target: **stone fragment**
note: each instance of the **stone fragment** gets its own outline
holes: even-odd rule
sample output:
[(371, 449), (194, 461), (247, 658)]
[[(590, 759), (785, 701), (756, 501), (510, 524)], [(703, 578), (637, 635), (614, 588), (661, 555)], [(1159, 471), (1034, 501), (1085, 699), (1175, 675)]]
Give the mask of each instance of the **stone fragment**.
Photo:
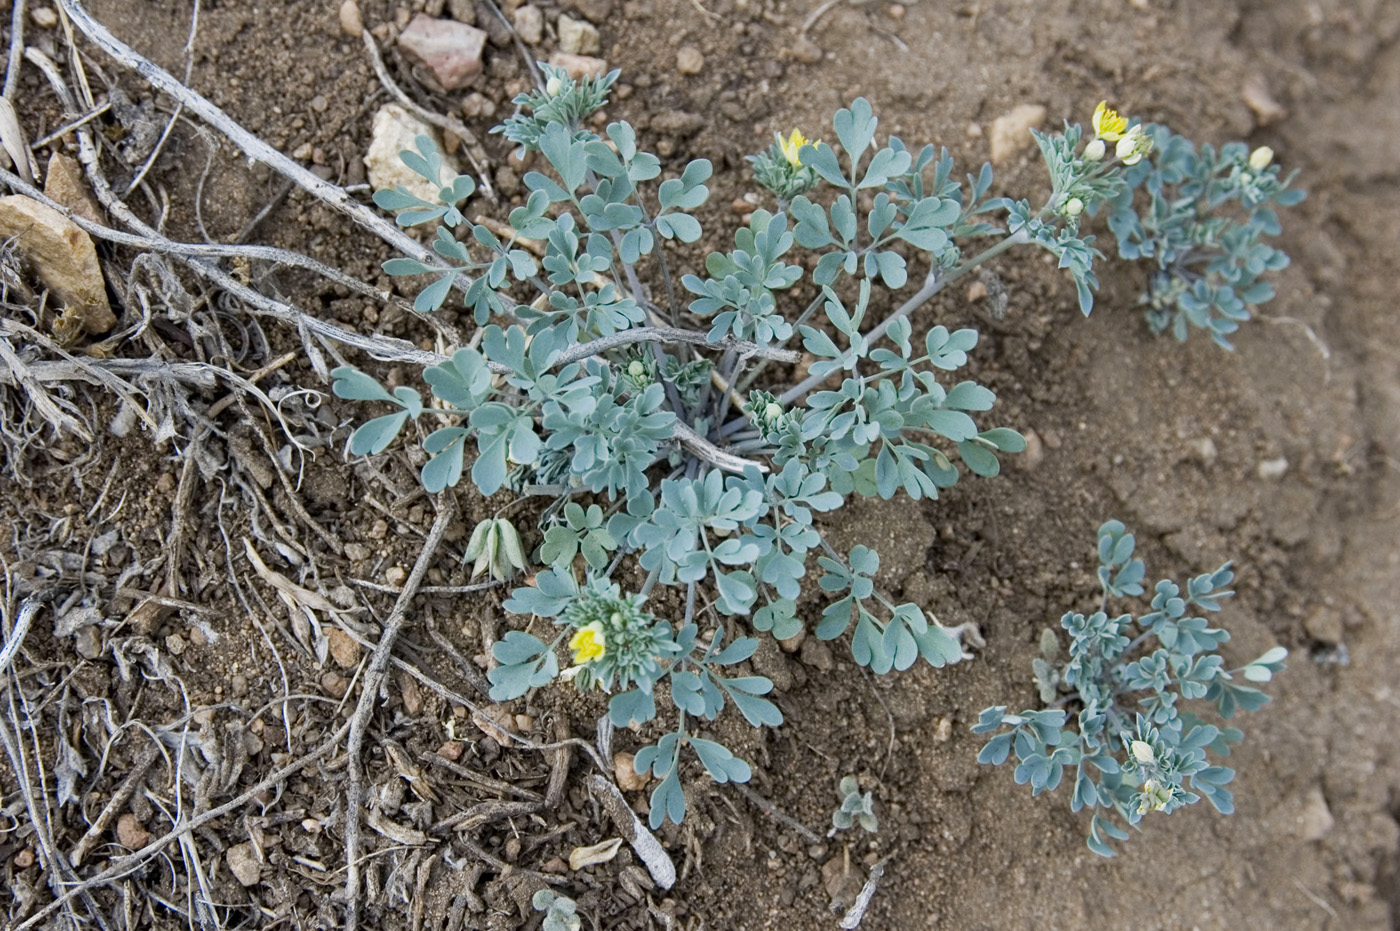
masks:
[(1260, 478), (1269, 481), (1276, 481), (1282, 478), (1288, 471), (1289, 463), (1285, 457), (1276, 457), (1260, 461), (1257, 468), (1257, 473)]
[(387, 583), (392, 586), (401, 586), (406, 580), (408, 573), (404, 567), (400, 566), (390, 566), (385, 573), (385, 579)]
[(76, 160), (61, 153), (56, 152), (50, 157), (45, 175), (44, 192), (46, 196), (66, 207), (79, 217), (101, 225), (105, 221), (93, 201), (83, 180), (81, 167)]
[(437, 186), (412, 171), (400, 160), (400, 152), (405, 150), (416, 151), (416, 136), (425, 135), (437, 140), (435, 129), (397, 104), (387, 104), (377, 112), (373, 121), (371, 142), (364, 160), (370, 185), (376, 190), (402, 186), (415, 196), (430, 202), (438, 202), (437, 190), (458, 173), (457, 161), (444, 153), (442, 175)]
[(989, 134), (991, 161), (995, 164), (1002, 163), (1021, 150), (1031, 145), (1033, 141), (1029, 131), (1041, 125), (1046, 115), (1046, 107), (1039, 105), (1021, 104), (992, 121)]
[(1205, 437), (1199, 439), (1188, 441), (1187, 445), (1194, 459), (1204, 466), (1212, 466), (1218, 458), (1218, 448), (1211, 437)]
[(437, 19), (418, 13), (396, 40), (405, 52), (425, 66), (444, 89), (453, 90), (460, 88), (482, 70), (482, 58), (487, 38), (486, 32), (456, 20)]
[(116, 830), (118, 842), (128, 849), (134, 851), (142, 849), (150, 841), (150, 833), (133, 813), (128, 812), (123, 814), (119, 817)]
[(778, 643), (783, 652), (791, 654), (799, 651), (806, 640), (807, 636), (807, 631), (804, 627), (791, 637), (779, 640)]
[(245, 842), (229, 848), (225, 854), (225, 859), (236, 880), (245, 887), (250, 887), (255, 885), (260, 881), (261, 867), (251, 842)]
[(600, 36), (596, 27), (585, 21), (575, 19), (567, 15), (560, 15), (556, 22), (560, 50), (565, 53), (579, 55), (596, 55), (601, 48)]
[(352, 668), (358, 664), (361, 653), (361, 649), (358, 643), (345, 631), (336, 627), (331, 627), (326, 632), (329, 654), (336, 664), (344, 669)]
[(330, 697), (338, 699), (344, 697), (349, 687), (349, 681), (335, 672), (328, 671), (322, 675), (320, 681), (321, 687)]
[(571, 78), (577, 80), (587, 77), (600, 77), (607, 73), (608, 67), (606, 61), (599, 58), (557, 51), (550, 56), (549, 65), (564, 69)]
[(809, 38), (802, 36), (793, 44), (790, 50), (791, 56), (799, 62), (807, 64), (814, 64), (821, 61), (824, 53), (820, 46)]
[(649, 780), (647, 776), (636, 771), (634, 763), (635, 759), (633, 753), (619, 752), (613, 758), (615, 778), (620, 789), (624, 791), (636, 791), (645, 788)]
[(1039, 435), (1032, 429), (1027, 429), (1023, 432), (1026, 443), (1026, 449), (1020, 454), (1010, 458), (1021, 471), (1032, 471), (1040, 465), (1044, 458), (1044, 445)]
[(584, 17), (594, 23), (601, 23), (607, 20), (612, 10), (613, 0), (571, 0), (570, 6), (577, 11)]
[(705, 60), (703, 54), (694, 45), (684, 45), (677, 51), (676, 68), (681, 74), (694, 75), (701, 73), (703, 69)]
[(95, 626), (85, 626), (77, 631), (74, 635), (74, 646), (77, 653), (84, 659), (93, 660), (99, 657), (103, 651), (103, 646), (99, 629)]
[(514, 727), (514, 717), (504, 704), (492, 704), (481, 708), (480, 711), (472, 713), (472, 721), (482, 732), (502, 746), (507, 746), (511, 743), (510, 736)]
[(527, 45), (537, 45), (542, 41), (544, 33), (544, 16), (540, 8), (533, 5), (526, 5), (517, 9), (513, 15), (513, 21), (517, 33)]
[(69, 344), (84, 333), (99, 334), (115, 326), (116, 318), (111, 310), (95, 248), (88, 234), (56, 210), (23, 195), (12, 195), (0, 198), (0, 240), (13, 240), (20, 253), (29, 261), (38, 276), (65, 306), (64, 314), (54, 323), (55, 336)]
[(975, 303), (987, 299), (989, 295), (989, 291), (985, 283), (981, 281), (975, 281), (967, 287), (966, 299), (970, 303)]
[(1274, 99), (1264, 77), (1256, 74), (1249, 77), (1245, 82), (1241, 91), (1241, 99), (1254, 114), (1257, 126), (1265, 127), (1282, 119), (1287, 116), (1287, 110)]
[(1314, 786), (1308, 792), (1298, 819), (1298, 830), (1300, 838), (1306, 842), (1321, 840), (1335, 827), (1335, 821), (1320, 787)]
[(42, 28), (51, 28), (58, 24), (58, 14), (53, 8), (46, 6), (40, 6), (33, 9), (31, 13), (31, 18), (36, 25)]
[(449, 13), (454, 20), (471, 25), (477, 25), (477, 14), (474, 0), (449, 0), (447, 5)]
[(360, 9), (356, 0), (344, 0), (338, 11), (340, 25), (343, 32), (350, 36), (358, 38), (363, 31), (363, 21)]
[(1327, 608), (1318, 608), (1308, 615), (1303, 624), (1306, 633), (1313, 639), (1331, 646), (1339, 645), (1343, 637), (1343, 627), (1340, 615), (1337, 611)]
[(800, 660), (805, 664), (825, 673), (834, 669), (835, 662), (830, 647), (824, 642), (809, 638), (802, 644), (799, 654)]

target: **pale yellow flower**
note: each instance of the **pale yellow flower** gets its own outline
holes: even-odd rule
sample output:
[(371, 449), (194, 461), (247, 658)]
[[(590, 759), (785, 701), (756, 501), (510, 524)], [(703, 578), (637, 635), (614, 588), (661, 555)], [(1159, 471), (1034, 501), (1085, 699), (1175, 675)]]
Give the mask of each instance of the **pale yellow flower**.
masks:
[(779, 134), (777, 138), (778, 144), (783, 155), (792, 167), (801, 167), (800, 151), (804, 145), (816, 145), (819, 141), (806, 138), (799, 129), (794, 129), (788, 138), (784, 138)]
[(1106, 152), (1106, 146), (1104, 140), (1099, 138), (1095, 138), (1086, 145), (1083, 155), (1083, 158), (1088, 161), (1101, 161)]
[(1127, 130), (1128, 126), (1128, 119), (1113, 109), (1108, 107), (1106, 101), (1100, 101), (1094, 111), (1092, 118), (1092, 124), (1097, 136), (1110, 142), (1114, 142), (1120, 139)]
[(606, 655), (607, 649), (603, 626), (601, 622), (596, 621), (577, 630), (569, 641), (569, 648), (573, 651), (575, 664), (580, 665), (602, 658)]
[(1263, 171), (1272, 161), (1274, 157), (1274, 152), (1269, 146), (1260, 146), (1253, 151), (1250, 155), (1248, 161), (1250, 168), (1257, 172)]
[(1138, 807), (1138, 814), (1144, 814), (1150, 811), (1160, 811), (1165, 809), (1171, 798), (1171, 791), (1154, 779), (1148, 779), (1142, 785)]
[(1084, 202), (1079, 198), (1075, 197), (1066, 202), (1063, 209), (1066, 216), (1073, 217), (1079, 216), (1084, 211)]
[(1125, 166), (1132, 166), (1153, 150), (1153, 138), (1144, 133), (1140, 125), (1134, 127), (1127, 133), (1119, 138), (1116, 144), (1115, 153)]

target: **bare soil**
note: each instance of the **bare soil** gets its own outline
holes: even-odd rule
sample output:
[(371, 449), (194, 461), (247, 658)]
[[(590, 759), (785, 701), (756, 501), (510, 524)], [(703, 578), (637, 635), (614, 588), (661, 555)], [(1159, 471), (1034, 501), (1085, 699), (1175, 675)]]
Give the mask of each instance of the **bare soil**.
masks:
[[(761, 652), (754, 665), (778, 683), (786, 724), (762, 736), (722, 723), (755, 766), (754, 790), (824, 835), (841, 776), (853, 772), (879, 799), (880, 831), (810, 844), (729, 789), (691, 772), (692, 817), (660, 832), (683, 876), (668, 894), (651, 889), (629, 850), (608, 864), (570, 873), (568, 852), (616, 833), (583, 785), (593, 764), (575, 753), (560, 806), (441, 835), (417, 851), (365, 830), (368, 927), (535, 928), (526, 900), (542, 875), (559, 878), (597, 928), (828, 929), (871, 863), (887, 867), (863, 928), (1400, 928), (1400, 610), (1400, 323), (1395, 300), (1400, 248), (1400, 5), (1389, 1), (1011, 0), (836, 3), (801, 37), (815, 0), (574, 0), (602, 31), (602, 56), (625, 73), (607, 118), (627, 118), (670, 169), (703, 154), (717, 164), (703, 242), (679, 259), (686, 272), (729, 241), (737, 199), (754, 188), (742, 158), (793, 125), (820, 136), (835, 108), (866, 95), (889, 133), (946, 146), (968, 171), (987, 158), (990, 121), (1022, 102), (1046, 106), (1049, 121), (1085, 119), (1100, 97), (1201, 141), (1270, 144), (1311, 195), (1284, 219), (1279, 297), (1239, 334), (1236, 353), (1152, 337), (1135, 306), (1142, 269), (1109, 261), (1093, 318), (1079, 316), (1070, 283), (1037, 254), (1011, 252), (995, 269), (1010, 299), (1003, 319), (959, 287), (920, 311), (914, 325), (981, 328), (971, 371), (999, 395), (999, 422), (1036, 433), (1042, 450), (995, 480), (966, 480), (936, 502), (858, 502), (828, 526), (837, 545), (866, 541), (882, 552), (882, 583), (954, 623), (977, 621), (988, 643), (974, 662), (877, 678), (852, 665), (843, 648)], [(200, 444), (208, 461), (185, 468), (186, 439), (158, 441), (150, 431), (35, 444), (3, 463), (0, 548), (12, 586), (76, 597), (101, 615), (99, 656), (84, 660), (45, 610), (14, 668), (42, 700), (38, 753), (52, 790), (61, 734), (80, 759), (71, 801), (47, 826), (59, 851), (71, 851), (161, 729), (166, 754), (192, 768), (175, 781), (163, 761), (112, 822), (77, 875), (89, 876), (145, 833), (228, 800), (329, 736), (354, 706), (359, 646), (344, 665), (300, 645), (296, 621), (244, 555), (247, 538), (272, 570), (331, 597), (371, 643), (393, 602), (392, 589), (415, 558), (433, 518), (402, 452), (370, 469), (341, 457), (344, 430), (281, 481), (264, 450), (287, 442), (264, 412), (235, 403)], [(1292, 654), (1269, 707), (1245, 720), (1232, 818), (1201, 807), (1153, 819), (1109, 862), (1086, 850), (1087, 814), (1072, 815), (1065, 792), (1033, 799), (1008, 770), (978, 766), (971, 724), (986, 705), (1035, 706), (1029, 665), (1042, 629), (1093, 603), (1093, 529), (1115, 516), (1137, 531), (1152, 577), (1182, 577), (1235, 560), (1239, 593), (1222, 617), (1233, 662), (1282, 643)], [(333, 927), (343, 920), (345, 754), (332, 754), (93, 897), (113, 926), (187, 926), (196, 854), (226, 927)], [(303, 152), (334, 181), (359, 184), (372, 114), (387, 98), (330, 0), (204, 0), (189, 83), (284, 153)], [(520, 800), (470, 774), (544, 794), (555, 754), (498, 745), (455, 703), (395, 672), (371, 732), (365, 764), (373, 807), (420, 830), (486, 799)], [(167, 234), (198, 241), (194, 196), (205, 166), (200, 218), (211, 239), (227, 241), (279, 192), (280, 180), (179, 124), (150, 177), (168, 199)], [(443, 640), (469, 664), (512, 623), (496, 591), (418, 598), (398, 654), (457, 692), (485, 702)], [(251, 240), (296, 249), (384, 287), (385, 247), (297, 191), (268, 215)], [(388, 66), (419, 101), (445, 113), (479, 91), (496, 112), (462, 117), (484, 142), (502, 196), (519, 199), (524, 168), (489, 130), (528, 78), (514, 46), (493, 43), (474, 89), (434, 94), (392, 53)], [(93, 15), (161, 66), (183, 74), (189, 0), (91, 0)], [(49, 902), (58, 879), (44, 871), (12, 771), (0, 767), (7, 830), (0, 830), (0, 866), (14, 924)], [(343, 325), (431, 344), (427, 324), (284, 270), (257, 283)], [(548, 690), (511, 704), (512, 725), (538, 741), (592, 736), (602, 702)], [(463, 530), (504, 503), (459, 491), (462, 516), (427, 584), (462, 585)], [(318, 387), (325, 433), (355, 416), (299, 359), (267, 375), (262, 388)], [(26, 65), (17, 103), (33, 138), (61, 121), (43, 78)], [(999, 166), (995, 191), (1019, 197), (1041, 193), (1044, 171), (1030, 148)], [(241, 364), (246, 374), (299, 347), (297, 336), (268, 323)], [(145, 100), (150, 89), (89, 48), (89, 75)], [(402, 24), (424, 1), (365, 0), (365, 24)], [(1287, 113), (1261, 127), (1243, 89), (1262, 84)], [(29, 42), (62, 51), (62, 32), (29, 21)], [(181, 359), (188, 348), (164, 329), (144, 344)], [(231, 872), (250, 844), (260, 870), (246, 887)], [(561, 0), (538, 0), (551, 27), (536, 57), (547, 58)], [(115, 400), (89, 388), (97, 424), (116, 414)], [(703, 53), (698, 75), (677, 70), (682, 45)], [(169, 664), (165, 681), (139, 659), (149, 645)], [(159, 611), (132, 610), (157, 589), (170, 596)], [(129, 269), (134, 252), (114, 250), (108, 268)], [(1287, 471), (1267, 479), (1259, 464), (1282, 457)], [(150, 221), (159, 206), (134, 196), (131, 206)], [(618, 734), (616, 749), (635, 749), (644, 735)]]

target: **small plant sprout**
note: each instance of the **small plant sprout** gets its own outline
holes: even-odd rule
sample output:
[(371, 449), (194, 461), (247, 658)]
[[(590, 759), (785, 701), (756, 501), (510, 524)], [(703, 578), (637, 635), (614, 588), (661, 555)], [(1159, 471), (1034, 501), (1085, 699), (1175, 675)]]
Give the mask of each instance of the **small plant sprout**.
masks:
[(840, 780), (838, 792), (842, 802), (832, 815), (833, 833), (837, 830), (848, 830), (857, 824), (868, 833), (875, 833), (878, 828), (878, 819), (874, 812), (873, 794), (869, 792), (861, 792), (856, 777), (849, 775)]
[[(492, 698), (505, 702), (561, 677), (578, 689), (607, 691), (614, 726), (640, 725), (665, 713), (669, 731), (636, 754), (636, 770), (658, 777), (649, 808), (652, 827), (684, 816), (683, 751), (719, 782), (749, 780), (750, 766), (704, 732), (727, 706), (757, 727), (782, 723), (769, 680), (744, 669), (763, 635), (790, 638), (806, 623), (797, 605), (815, 591), (826, 598), (814, 636), (848, 640), (854, 661), (882, 675), (923, 661), (938, 668), (970, 657), (971, 625), (945, 627), (921, 605), (895, 600), (876, 586), (880, 555), (862, 543), (841, 552), (824, 537), (820, 515), (840, 510), (853, 496), (931, 500), (969, 474), (990, 479), (1027, 444), (1018, 432), (995, 422), (996, 393), (959, 373), (980, 341), (976, 329), (935, 326), (916, 334), (909, 316), (947, 286), (1013, 246), (1028, 244), (1051, 251), (1072, 277), (1085, 313), (1092, 307), (1096, 251), (1079, 229), (1102, 206), (1128, 212), (1139, 187), (1150, 210), (1122, 235), (1181, 289), (1243, 287), (1239, 302), (1263, 295), (1251, 277), (1279, 264), (1251, 232), (1220, 238), (1176, 224), (1156, 206), (1165, 184), (1199, 197), (1191, 209), (1205, 230), (1225, 192), (1249, 206), (1258, 233), (1267, 232), (1261, 205), (1284, 190), (1274, 167), (1254, 170), (1243, 153), (1189, 157), (1165, 130), (1145, 128), (1102, 106), (1087, 148), (1079, 125), (1037, 138), (1050, 168), (1052, 190), (1041, 208), (992, 196), (989, 164), (960, 182), (947, 151), (877, 137), (878, 119), (864, 98), (837, 112), (823, 142), (792, 129), (750, 160), (758, 183), (776, 198), (775, 210), (756, 208), (726, 247), (679, 275), (667, 253), (676, 244), (697, 243), (713, 165), (701, 157), (666, 172), (625, 121), (591, 129), (618, 75), (579, 79), (544, 64), (544, 85), (515, 99), (517, 112), (497, 130), (538, 160), (522, 179), (530, 195), (509, 214), (509, 233), (468, 221), (462, 208), (476, 186), (464, 175), (441, 188), (433, 204), (397, 188), (374, 196), (404, 226), (431, 224), (445, 270), (403, 257), (384, 263), (390, 275), (432, 276), (413, 306), (426, 314), (452, 302), (477, 323), (479, 338), (422, 371), (432, 401), (408, 386), (389, 389), (352, 367), (334, 369), (336, 395), (388, 408), (353, 431), (350, 453), (377, 456), (404, 430), (423, 431), (423, 488), (438, 494), (469, 478), (479, 495), (539, 499), (537, 531), (527, 529), (540, 570), (505, 601), (507, 611), (553, 621), (553, 637), (513, 629), (493, 646)], [(503, 580), (526, 565), (519, 533), (496, 517), (476, 527), (467, 551), (476, 571)], [(413, 171), (436, 180), (442, 159), (429, 138), (402, 156)], [(803, 375), (790, 377), (801, 347), (813, 359)], [(674, 590), (670, 599), (652, 599), (657, 586)]]
[(541, 926), (541, 931), (581, 931), (581, 917), (577, 911), (577, 905), (574, 900), (556, 893), (550, 889), (546, 888), (538, 890), (532, 897), (532, 905), (535, 911), (545, 913)]
[[(1169, 580), (1156, 583), (1149, 614), (1108, 616), (1109, 600), (1143, 596), (1144, 563), (1133, 557), (1135, 538), (1116, 520), (1099, 529), (1099, 576), (1104, 602), (1092, 616), (1068, 612), (1060, 623), (1071, 639), (1068, 662), (1056, 663), (1058, 651), (1042, 636), (1041, 657), (1032, 661), (1044, 709), (1008, 714), (1004, 705), (983, 710), (974, 733), (996, 733), (978, 755), (979, 762), (1000, 765), (1016, 752), (1015, 782), (1031, 785), (1033, 794), (1057, 788), (1069, 770), (1073, 786), (1071, 810), (1103, 808), (1116, 812), (1134, 827), (1150, 812), (1168, 813), (1206, 797), (1223, 815), (1233, 813), (1232, 794), (1224, 787), (1233, 779), (1234, 770), (1207, 762), (1208, 752), (1223, 757), (1244, 736), (1237, 728), (1212, 725), (1180, 706), (1184, 699), (1211, 702), (1222, 719), (1231, 720), (1238, 710), (1257, 710), (1270, 700), (1261, 690), (1236, 683), (1236, 674), (1251, 682), (1266, 682), (1283, 669), (1287, 651), (1277, 646), (1247, 665), (1227, 672), (1217, 651), (1230, 635), (1188, 611), (1218, 612), (1233, 576), (1229, 564), (1188, 581), (1184, 589)], [(1108, 817), (1094, 813), (1087, 846), (1102, 857), (1114, 856), (1107, 839), (1125, 840), (1129, 836)], [(1067, 705), (1078, 711), (1074, 728)]]

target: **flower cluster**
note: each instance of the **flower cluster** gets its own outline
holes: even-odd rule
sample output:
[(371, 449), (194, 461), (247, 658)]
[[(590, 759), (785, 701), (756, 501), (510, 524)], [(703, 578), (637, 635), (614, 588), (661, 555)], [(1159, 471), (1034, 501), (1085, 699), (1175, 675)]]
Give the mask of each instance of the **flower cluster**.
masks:
[(806, 138), (799, 129), (793, 129), (787, 137), (775, 132), (773, 145), (763, 152), (748, 157), (754, 168), (756, 181), (784, 202), (805, 193), (815, 186), (819, 178), (813, 168), (803, 162), (801, 154), (804, 147), (814, 147), (820, 145), (820, 141)]
[(615, 686), (626, 690), (634, 683), (648, 690), (661, 671), (661, 661), (679, 652), (672, 627), (643, 609), (645, 598), (640, 595), (622, 595), (619, 585), (595, 578), (584, 586), (563, 612), (561, 620), (574, 631), (568, 642), (575, 663), (561, 673), (564, 680), (573, 682), (581, 692), (596, 688), (609, 691)]

